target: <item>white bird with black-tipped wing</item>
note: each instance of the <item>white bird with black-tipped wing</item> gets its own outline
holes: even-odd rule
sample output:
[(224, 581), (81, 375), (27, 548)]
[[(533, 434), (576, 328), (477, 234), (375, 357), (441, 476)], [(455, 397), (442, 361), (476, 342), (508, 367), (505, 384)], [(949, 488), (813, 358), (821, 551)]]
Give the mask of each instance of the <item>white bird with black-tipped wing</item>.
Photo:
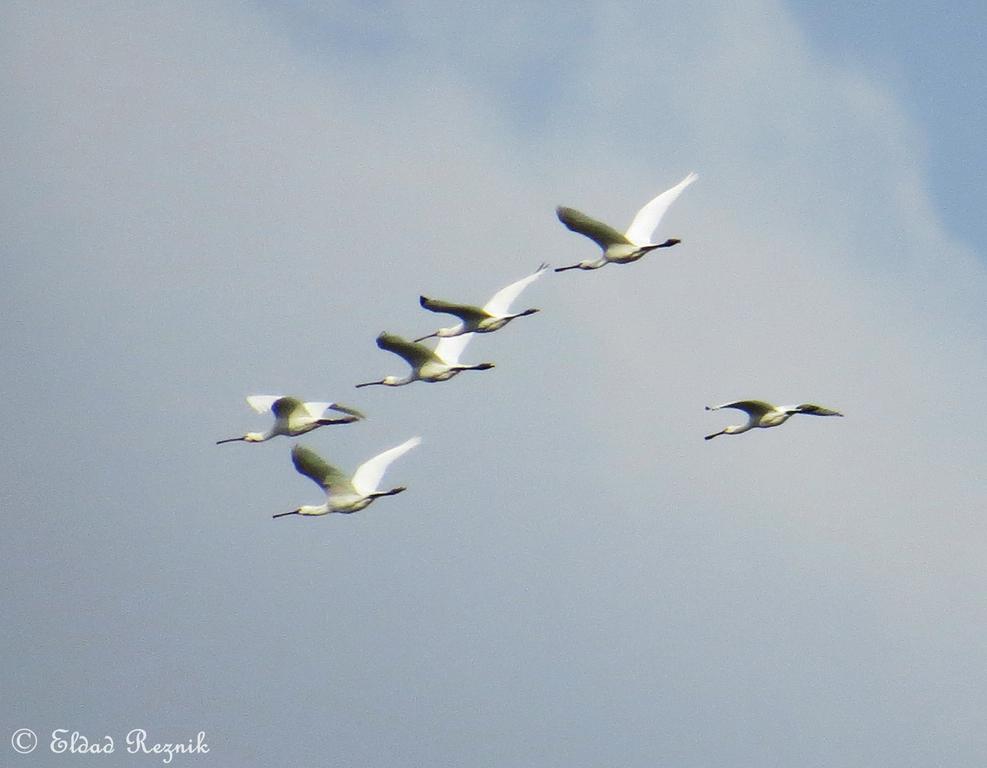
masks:
[(541, 310), (532, 308), (516, 313), (510, 313), (510, 306), (525, 288), (537, 279), (549, 268), (543, 262), (535, 272), (507, 286), (496, 293), (483, 307), (447, 302), (420, 295), (420, 306), (434, 312), (451, 314), (459, 318), (460, 322), (455, 326), (439, 329), (434, 333), (415, 339), (416, 343), (432, 337), (446, 338), (458, 336), (469, 333), (486, 333), (499, 330), (516, 318), (533, 314)]
[(358, 388), (372, 385), (401, 386), (417, 381), (432, 382), (446, 381), (464, 370), (485, 370), (495, 367), (490, 362), (468, 365), (459, 363), (459, 358), (473, 334), (467, 334), (439, 339), (434, 350), (421, 343), (408, 341), (398, 336), (384, 332), (378, 336), (376, 342), (378, 347), (402, 357), (412, 369), (406, 377), (388, 376), (381, 380), (356, 384)]
[(599, 259), (586, 259), (576, 264), (554, 269), (558, 272), (574, 269), (591, 270), (600, 268), (609, 263), (628, 263), (638, 260), (645, 254), (655, 249), (668, 247), (681, 243), (679, 239), (671, 238), (659, 243), (652, 242), (653, 234), (667, 210), (685, 188), (698, 178), (697, 173), (690, 173), (675, 186), (655, 197), (638, 211), (629, 227), (623, 234), (611, 227), (575, 209), (561, 206), (556, 209), (557, 217), (567, 228), (592, 240), (604, 251)]
[[(338, 403), (324, 402), (303, 402), (295, 397), (279, 395), (251, 395), (246, 398), (249, 405), (258, 413), (274, 412), (275, 424), (266, 432), (249, 432), (241, 437), (219, 440), (217, 444), (239, 441), (250, 442), (262, 442), (279, 435), (296, 436), (304, 434), (322, 426), (351, 423), (365, 418), (361, 412)], [(323, 414), (328, 408), (347, 415), (341, 418), (324, 418)]]
[(707, 406), (706, 410), (717, 410), (727, 408), (738, 409), (748, 414), (748, 420), (746, 424), (729, 426), (718, 432), (705, 436), (706, 441), (724, 434), (739, 434), (755, 428), (768, 428), (778, 426), (782, 424), (795, 414), (802, 414), (820, 416), (843, 416), (842, 413), (811, 403), (777, 406), (767, 402), (758, 400), (743, 400), (726, 403), (714, 407)]
[(302, 445), (295, 445), (292, 451), (292, 461), (297, 471), (311, 479), (325, 491), (326, 501), (320, 505), (304, 505), (289, 512), (274, 514), (274, 518), (296, 514), (304, 516), (317, 516), (333, 513), (351, 514), (365, 508), (378, 498), (403, 492), (407, 488), (399, 486), (386, 491), (379, 491), (378, 487), (388, 466), (398, 458), (421, 443), (421, 437), (414, 437), (362, 463), (351, 477), (328, 463), (312, 450)]

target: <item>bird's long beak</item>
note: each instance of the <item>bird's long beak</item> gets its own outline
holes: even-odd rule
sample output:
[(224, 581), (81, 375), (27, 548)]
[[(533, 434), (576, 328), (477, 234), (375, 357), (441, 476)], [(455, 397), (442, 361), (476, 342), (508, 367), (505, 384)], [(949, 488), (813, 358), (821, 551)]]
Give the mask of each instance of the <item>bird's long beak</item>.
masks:
[(726, 434), (726, 430), (722, 430), (722, 431), (708, 435), (704, 437), (705, 440), (709, 440), (717, 436), (721, 435)]
[(554, 269), (555, 272), (560, 272), (578, 268), (580, 266), (578, 264)]
[(216, 442), (217, 445), (225, 443), (233, 442), (238, 441), (244, 441), (247, 439), (244, 437), (235, 437), (237, 438), (232, 438), (220, 440)]
[(385, 382), (381, 381), (375, 381), (373, 382), (368, 382), (355, 385), (356, 388), (360, 388), (373, 385), (381, 385)]
[(300, 514), (300, 511), (297, 509), (289, 512), (273, 514), (272, 518), (278, 518), (282, 517), (296, 514)]
[(436, 332), (425, 336), (414, 339), (414, 343), (419, 343), (427, 339), (432, 338), (437, 336)]

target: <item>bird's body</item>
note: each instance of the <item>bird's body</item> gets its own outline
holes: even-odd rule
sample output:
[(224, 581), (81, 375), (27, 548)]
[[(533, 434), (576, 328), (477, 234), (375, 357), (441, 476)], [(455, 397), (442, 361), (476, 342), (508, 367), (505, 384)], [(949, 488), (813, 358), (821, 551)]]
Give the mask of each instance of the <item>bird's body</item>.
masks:
[(842, 413), (811, 403), (777, 406), (764, 401), (754, 400), (744, 400), (725, 403), (714, 407), (707, 406), (706, 410), (717, 410), (725, 408), (731, 408), (743, 411), (749, 416), (746, 424), (729, 426), (720, 431), (706, 436), (706, 440), (725, 434), (739, 434), (755, 428), (768, 428), (781, 425), (793, 415), (797, 413), (820, 416), (843, 416)]
[[(248, 432), (244, 436), (217, 441), (217, 444), (239, 441), (250, 442), (262, 442), (280, 435), (293, 437), (304, 434), (322, 426), (350, 423), (364, 418), (363, 414), (356, 410), (336, 403), (326, 402), (303, 402), (296, 397), (277, 395), (251, 395), (246, 398), (249, 405), (258, 413), (273, 412), (275, 419), (274, 425), (266, 432)], [(322, 418), (327, 408), (346, 414), (343, 418)]]
[(409, 341), (392, 334), (382, 333), (376, 338), (378, 347), (402, 357), (412, 368), (406, 377), (388, 376), (381, 380), (357, 384), (358, 388), (372, 385), (401, 386), (417, 381), (434, 382), (446, 381), (464, 370), (486, 370), (495, 366), (492, 362), (469, 365), (459, 363), (459, 357), (470, 339), (470, 334), (441, 338), (433, 350), (421, 343)]
[(653, 234), (671, 203), (699, 176), (691, 172), (675, 186), (655, 197), (639, 210), (627, 230), (623, 233), (575, 209), (561, 206), (556, 209), (557, 217), (569, 229), (594, 241), (604, 252), (598, 259), (586, 259), (576, 264), (554, 269), (558, 272), (574, 269), (590, 270), (597, 269), (611, 263), (625, 264), (638, 260), (645, 254), (655, 249), (673, 246), (682, 241), (672, 238), (660, 243), (652, 242)]
[(401, 486), (385, 491), (377, 491), (379, 484), (388, 466), (403, 454), (420, 444), (422, 438), (414, 437), (362, 463), (351, 476), (329, 464), (311, 449), (301, 445), (295, 445), (292, 451), (292, 461), (297, 471), (311, 479), (326, 492), (326, 501), (320, 505), (304, 505), (290, 512), (274, 514), (274, 518), (295, 514), (306, 516), (318, 516), (334, 513), (352, 514), (365, 508), (378, 498), (403, 492), (406, 488)]
[(524, 289), (549, 268), (543, 263), (535, 272), (507, 286), (496, 293), (483, 307), (447, 302), (423, 296), (420, 297), (420, 306), (434, 312), (451, 314), (459, 318), (460, 322), (454, 326), (440, 329), (433, 333), (414, 340), (419, 342), (432, 337), (447, 338), (472, 333), (487, 333), (501, 329), (513, 319), (538, 312), (538, 309), (529, 309), (513, 314), (509, 312), (511, 304)]

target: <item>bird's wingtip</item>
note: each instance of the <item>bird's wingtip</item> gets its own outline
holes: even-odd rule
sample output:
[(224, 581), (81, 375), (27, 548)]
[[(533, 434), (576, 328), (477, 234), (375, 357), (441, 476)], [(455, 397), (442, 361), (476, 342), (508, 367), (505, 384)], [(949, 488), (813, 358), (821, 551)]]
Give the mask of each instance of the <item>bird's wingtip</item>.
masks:
[(562, 223), (567, 227), (570, 225), (566, 222), (566, 217), (570, 216), (573, 210), (569, 207), (560, 205), (556, 207), (555, 212), (558, 219)]
[(328, 405), (328, 408), (354, 417), (359, 420), (362, 420), (367, 418), (364, 413), (352, 407), (344, 405), (340, 403), (333, 402)]

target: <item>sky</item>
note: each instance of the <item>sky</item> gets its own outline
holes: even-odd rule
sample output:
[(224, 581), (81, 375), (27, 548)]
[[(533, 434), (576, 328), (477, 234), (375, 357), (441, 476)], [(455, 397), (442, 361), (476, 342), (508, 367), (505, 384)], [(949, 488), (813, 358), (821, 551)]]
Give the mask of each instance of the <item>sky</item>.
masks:
[[(983, 11), (969, 3), (942, 17), (918, 6), (755, 2), (510, 4), (487, 9), (454, 3), (177, 3), (156, 5), (9, 2), (0, 11), (0, 224), (6, 256), (0, 293), (6, 445), (0, 456), (0, 505), (5, 519), (0, 672), (0, 747), (10, 764), (46, 765), (88, 758), (50, 753), (56, 728), (117, 744), (99, 765), (157, 765), (161, 756), (126, 754), (125, 734), (142, 727), (151, 743), (186, 742), (204, 731), (209, 754), (175, 756), (172, 765), (602, 766), (982, 766), (987, 749), (987, 528), (979, 402), (987, 375), (982, 121)], [(445, 322), (418, 307), (418, 294), (477, 304), (546, 261), (557, 267), (596, 255), (595, 245), (561, 227), (552, 210), (566, 204), (623, 228), (643, 202), (695, 170), (700, 177), (673, 205), (656, 235), (683, 241), (630, 265), (545, 275), (518, 302), (542, 311), (469, 343), (464, 358), (497, 366), (444, 383), (355, 390), (352, 385), (406, 369), (373, 342), (380, 331), (419, 337)], [(321, 490), (291, 468), (289, 439), (217, 446), (214, 441), (267, 427), (242, 398), (276, 392), (357, 406), (369, 419), (297, 439), (345, 469), (416, 434), (424, 442), (391, 466), (384, 481), (409, 488), (352, 516), (270, 518), (321, 498)], [(742, 398), (819, 403), (847, 414), (843, 419), (795, 417), (779, 429), (701, 440), (744, 416), (703, 406)], [(23, 727), (39, 734), (35, 753), (16, 756), (8, 736)]]

